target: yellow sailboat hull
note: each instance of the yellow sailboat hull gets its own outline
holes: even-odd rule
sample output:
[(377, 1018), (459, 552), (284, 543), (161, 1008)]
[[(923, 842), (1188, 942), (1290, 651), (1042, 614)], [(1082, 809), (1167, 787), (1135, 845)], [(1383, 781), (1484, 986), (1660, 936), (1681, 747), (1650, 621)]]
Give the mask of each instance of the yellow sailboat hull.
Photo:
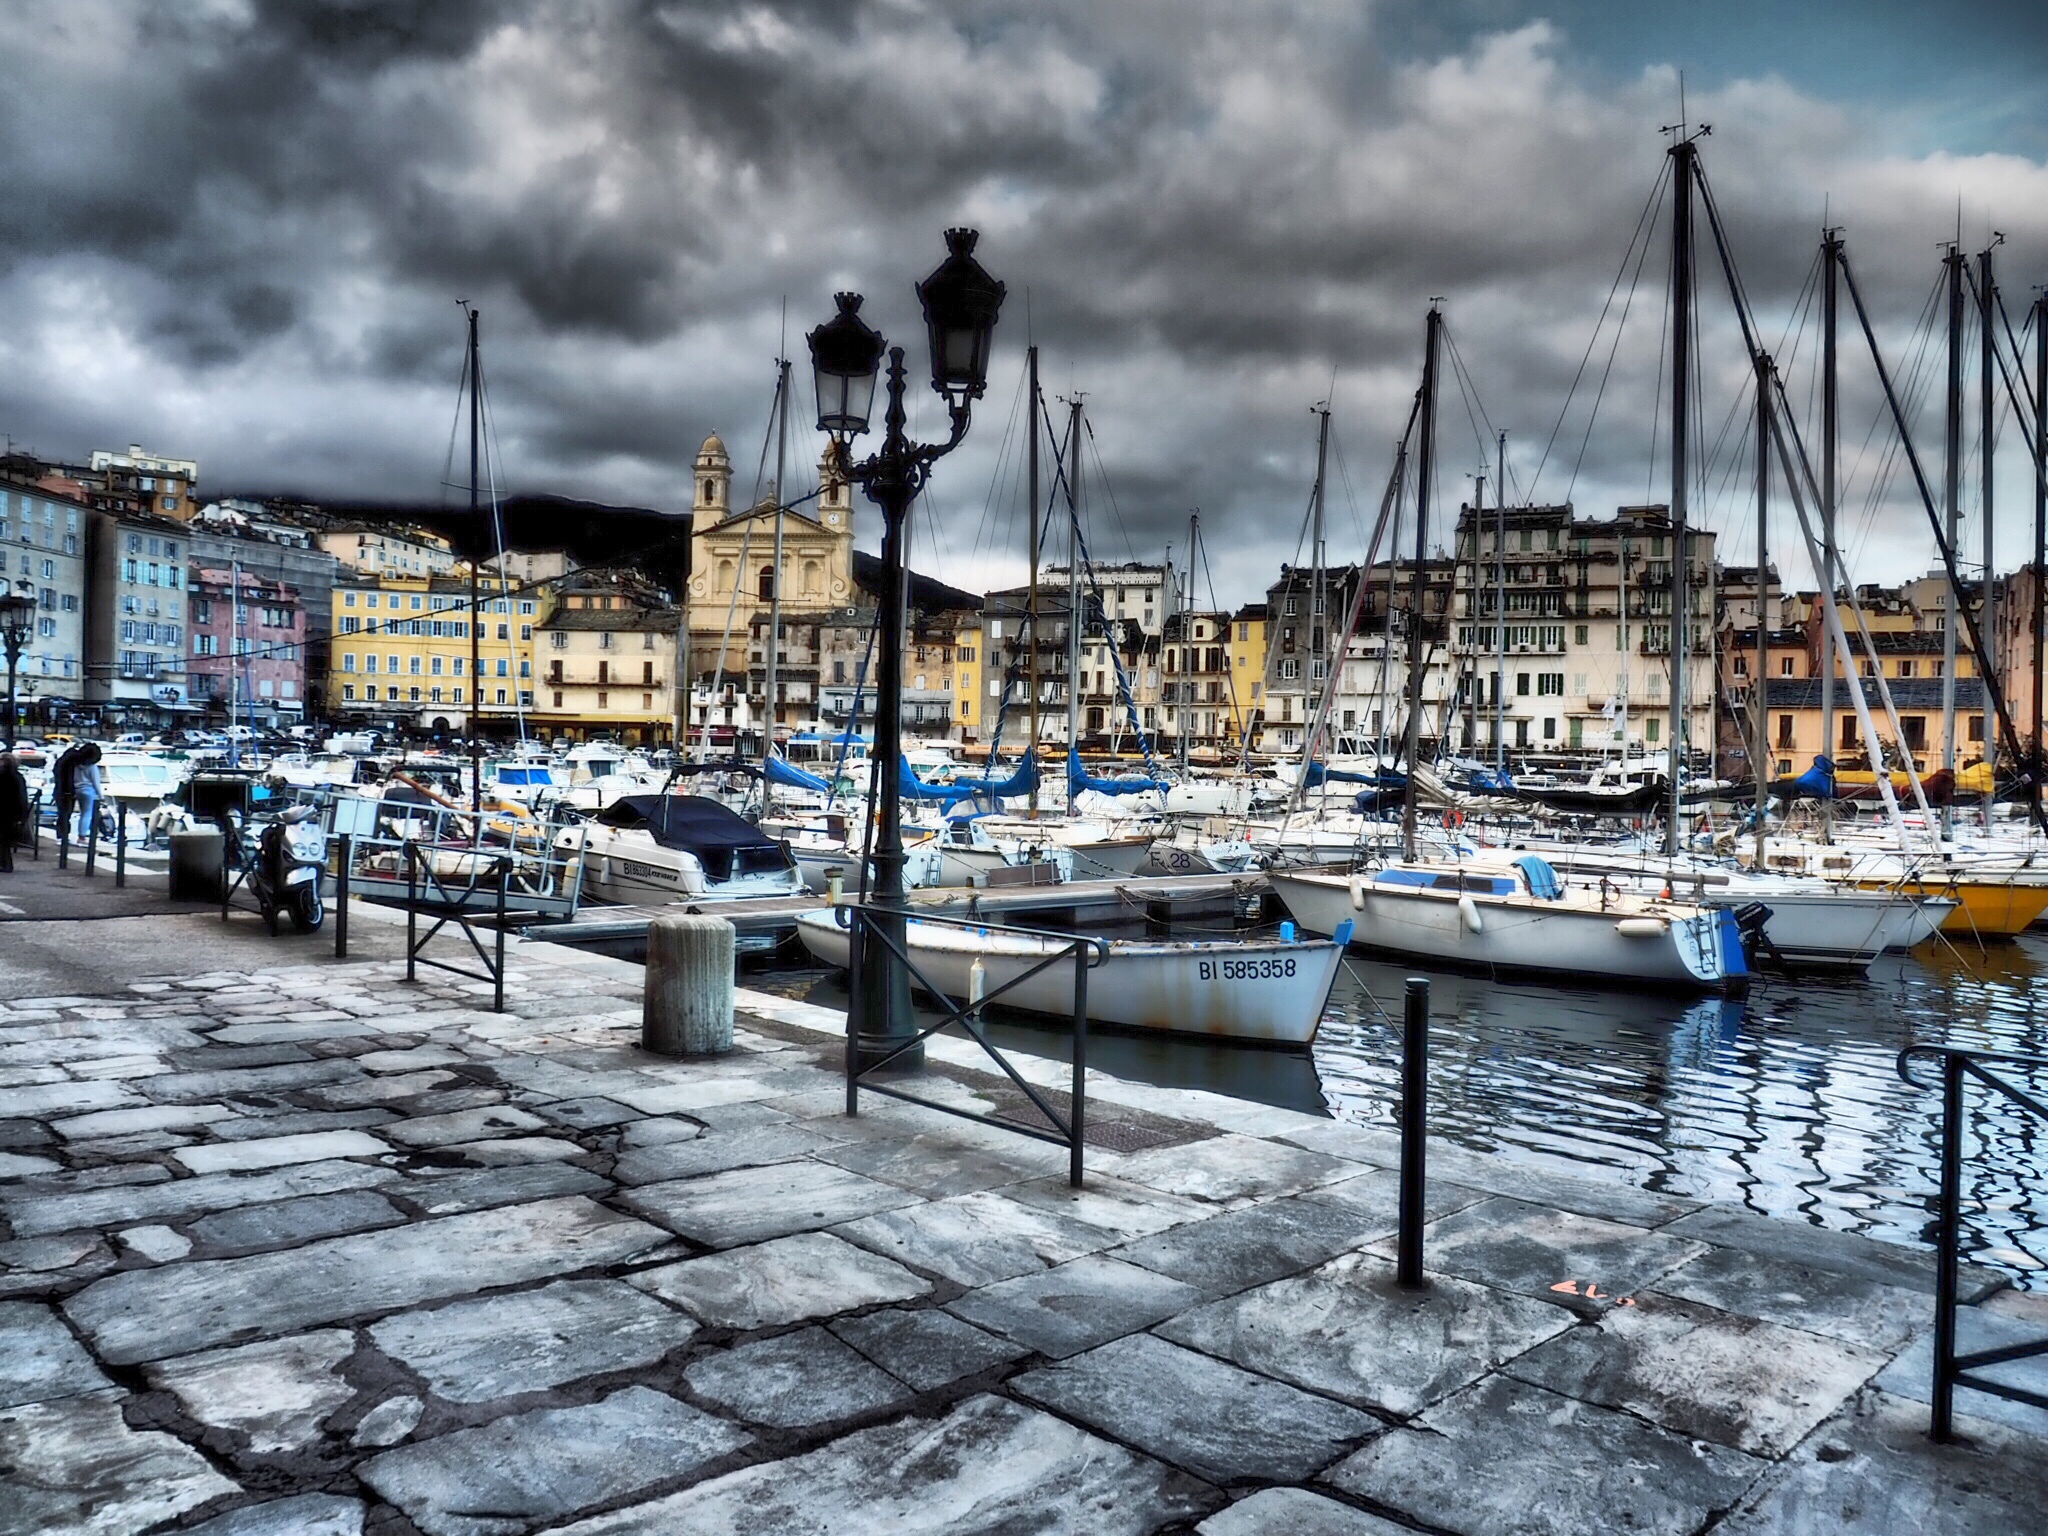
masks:
[(2048, 909), (2048, 885), (2005, 879), (1958, 879), (1950, 881), (1935, 879), (1912, 879), (1900, 881), (1864, 880), (1854, 882), (1860, 890), (1895, 890), (1905, 894), (1945, 897), (1961, 903), (1944, 921), (1940, 931), (1950, 936), (2011, 938), (2020, 935)]

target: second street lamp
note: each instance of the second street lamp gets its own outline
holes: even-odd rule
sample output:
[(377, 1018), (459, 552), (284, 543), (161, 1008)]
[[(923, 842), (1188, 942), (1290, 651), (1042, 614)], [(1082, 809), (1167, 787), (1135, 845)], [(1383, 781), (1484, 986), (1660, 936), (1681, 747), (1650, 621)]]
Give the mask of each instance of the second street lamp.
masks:
[[(919, 444), (906, 437), (904, 354), (859, 318), (860, 295), (839, 294), (837, 316), (809, 334), (819, 405), (819, 428), (832, 436), (842, 470), (883, 512), (882, 589), (878, 595), (880, 668), (872, 771), (880, 775), (872, 847), (872, 931), (901, 950), (906, 941), (901, 826), (901, 697), (906, 585), (904, 522), (935, 461), (959, 445), (969, 427), (971, 402), (984, 394), (990, 341), (1006, 289), (975, 261), (976, 230), (947, 230), (948, 258), (917, 288), (932, 348), (932, 388), (946, 400), (952, 430), (942, 444)], [(875, 944), (863, 952), (861, 995), (851, 999), (854, 1065), (863, 1068), (897, 1052), (895, 1063), (909, 1068), (921, 1062), (921, 1047), (901, 1049), (914, 1036), (907, 970), (886, 944)], [(856, 463), (847, 452), (848, 442), (868, 429), (876, 375), (886, 347), (889, 364), (885, 437), (876, 453)]]
[(11, 590), (0, 591), (0, 646), (4, 646), (7, 674), (5, 745), (11, 751), (15, 741), (17, 727), (16, 674), (20, 656), (33, 631), (37, 604), (33, 596)]

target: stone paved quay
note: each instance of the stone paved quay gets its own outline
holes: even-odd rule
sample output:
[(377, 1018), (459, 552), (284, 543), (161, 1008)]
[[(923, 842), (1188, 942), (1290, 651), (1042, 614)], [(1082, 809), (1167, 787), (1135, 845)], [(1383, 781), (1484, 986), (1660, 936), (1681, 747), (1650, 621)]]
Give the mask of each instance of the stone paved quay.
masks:
[[(358, 960), (334, 963), (327, 939), (261, 938), (254, 919), (150, 913), (101, 923), (0, 923), (0, 1531), (278, 1536), (767, 1533), (1509, 1533), (2018, 1533), (2048, 1529), (2048, 1416), (1966, 1392), (1961, 1445), (1934, 1447), (1924, 1433), (1930, 1268), (1922, 1253), (1433, 1147), (1427, 1291), (1392, 1286), (1396, 1142), (1390, 1134), (1205, 1095), (1092, 1079), (1088, 1187), (1066, 1188), (1063, 1150), (872, 1096), (847, 1119), (827, 1013), (748, 992), (733, 1055), (676, 1063), (638, 1049), (638, 969), (544, 944), (515, 944), (509, 1013), (480, 1008), (477, 983), (403, 980), (388, 924), (358, 916)], [(2048, 1306), (1972, 1273), (1965, 1344), (2048, 1330)], [(924, 1091), (1012, 1113), (1020, 1098), (946, 1041)]]

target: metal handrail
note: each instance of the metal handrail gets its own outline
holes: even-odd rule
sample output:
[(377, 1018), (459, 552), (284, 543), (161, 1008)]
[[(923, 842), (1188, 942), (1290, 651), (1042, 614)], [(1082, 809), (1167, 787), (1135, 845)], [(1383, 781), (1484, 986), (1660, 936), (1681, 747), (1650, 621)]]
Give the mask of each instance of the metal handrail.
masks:
[(1941, 1443), (1953, 1438), (1953, 1391), (1960, 1386), (2048, 1410), (2048, 1395), (1971, 1374), (1985, 1367), (2048, 1354), (2048, 1338), (1958, 1355), (1956, 1348), (1956, 1318), (1960, 1285), (1960, 1229), (1963, 1093), (1966, 1078), (1974, 1078), (2040, 1119), (2048, 1120), (2048, 1103), (1987, 1068), (1986, 1062), (2048, 1072), (2048, 1057), (1943, 1046), (1913, 1046), (1899, 1052), (1896, 1067), (1900, 1079), (1916, 1088), (1936, 1086), (1915, 1076), (1912, 1069), (1916, 1057), (1940, 1062), (1942, 1095), (1940, 1188), (1936, 1240), (1936, 1304), (1930, 1436)]
[[(490, 982), (494, 989), (493, 1011), (504, 1013), (507, 886), (513, 870), (513, 858), (499, 852), (487, 862), (495, 889), (493, 947), (488, 952), (475, 934), (469, 902), (482, 888), (478, 875), (483, 866), (473, 861), (470, 882), (458, 892), (452, 892), (416, 841), (402, 844), (406, 872), (407, 956), (406, 981), (416, 981), (416, 965), (423, 964), (473, 980)], [(480, 972), (423, 955), (427, 944), (452, 921), (458, 927), (484, 968)], [(423, 913), (435, 918), (425, 935), (418, 934), (418, 919)]]
[[(833, 908), (835, 922), (849, 933), (849, 1006), (846, 1062), (848, 1115), (857, 1116), (860, 1081), (952, 1024), (963, 1027), (1053, 1128), (1049, 1131), (925, 1098), (884, 1083), (868, 1083), (868, 1091), (1068, 1148), (1070, 1186), (1082, 1186), (1085, 1130), (1085, 1077), (1088, 1030), (1087, 975), (1111, 955), (1108, 940), (939, 916), (911, 915), (899, 909), (846, 904)], [(1070, 959), (1074, 962), (1073, 1049), (1069, 1115), (1062, 1117), (982, 1032), (980, 1013), (987, 1004), (1039, 974)], [(924, 973), (902, 944), (876, 923), (883, 913), (893, 920), (959, 928), (979, 934), (1006, 933), (1059, 941), (1059, 946), (1036, 963), (989, 992), (959, 1005)], [(918, 985), (951, 1011), (863, 1066), (858, 1057), (865, 992), (860, 982), (865, 944), (876, 940), (901, 962)]]

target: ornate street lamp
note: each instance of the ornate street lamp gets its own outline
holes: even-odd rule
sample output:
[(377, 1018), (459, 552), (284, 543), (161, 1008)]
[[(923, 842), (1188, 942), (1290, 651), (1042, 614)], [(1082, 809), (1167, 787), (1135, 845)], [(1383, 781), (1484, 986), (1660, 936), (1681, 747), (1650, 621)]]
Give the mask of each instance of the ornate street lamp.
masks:
[(12, 750), (16, 735), (16, 677), (19, 658), (34, 629), (37, 602), (32, 594), (9, 590), (0, 594), (0, 645), (4, 645), (7, 668), (7, 695), (5, 737), (7, 749)]
[[(971, 402), (984, 394), (991, 338), (1006, 289), (975, 261), (976, 230), (947, 230), (949, 256), (917, 287), (932, 348), (932, 388), (946, 400), (952, 431), (941, 444), (918, 444), (906, 438), (904, 355), (859, 318), (860, 295), (838, 294), (838, 315), (809, 334), (819, 406), (819, 428), (832, 436), (848, 481), (860, 484), (884, 516), (874, 768), (880, 776), (870, 898), (874, 934), (901, 949), (905, 941), (903, 854), (900, 819), (902, 662), (906, 577), (903, 527), (909, 508), (925, 484), (932, 464), (961, 443), (969, 426)], [(889, 1056), (905, 1068), (919, 1064), (922, 1047), (903, 1048), (914, 1037), (907, 970), (884, 943), (863, 950), (861, 995), (852, 999), (855, 1063), (862, 1068)], [(878, 369), (886, 347), (889, 363), (885, 440), (871, 457), (854, 463), (846, 451), (849, 440), (867, 431)]]

